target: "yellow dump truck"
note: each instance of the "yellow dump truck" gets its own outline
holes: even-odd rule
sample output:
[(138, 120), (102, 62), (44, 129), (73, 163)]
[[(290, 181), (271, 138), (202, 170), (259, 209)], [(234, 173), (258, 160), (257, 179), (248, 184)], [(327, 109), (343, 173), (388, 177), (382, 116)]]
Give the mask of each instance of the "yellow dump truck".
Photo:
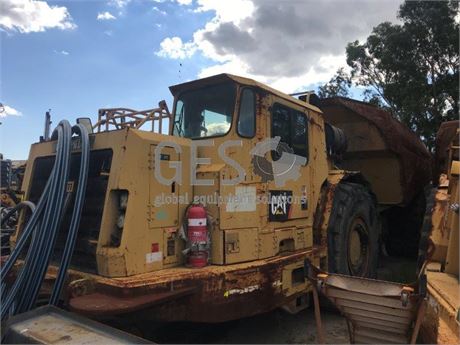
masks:
[[(304, 276), (303, 267), (305, 258), (328, 271), (375, 278), (382, 241), (382, 217), (391, 210), (410, 206), (429, 181), (431, 174), (430, 155), (416, 136), (386, 112), (364, 103), (342, 98), (316, 101), (311, 97), (294, 98), (253, 80), (227, 74), (223, 74), (170, 87), (175, 100), (171, 114), (163, 102), (158, 109), (140, 112), (128, 109), (102, 109), (94, 126), (81, 119), (93, 133), (89, 135), (91, 148), (86, 193), (74, 252), (61, 300), (69, 309), (94, 318), (110, 318), (136, 314), (135, 322), (141, 318), (166, 321), (222, 322), (264, 312), (283, 306), (294, 313), (306, 306), (310, 287)], [(38, 202), (53, 167), (57, 145), (54, 137), (32, 145), (24, 178), (23, 188), (27, 200)], [(82, 142), (73, 139), (67, 190), (71, 194), (75, 187)], [(63, 213), (61, 229), (56, 241), (52, 262), (58, 264), (62, 255), (71, 212)], [(56, 266), (50, 265), (42, 291), (44, 297), (56, 274)], [(12, 239), (14, 247), (26, 222), (25, 216)], [(191, 236), (206, 236), (202, 243), (191, 242)]]
[(426, 269), (427, 279), (428, 305), (421, 331), (425, 343), (448, 344), (459, 344), (460, 320), (459, 245), (459, 176), (460, 172), (459, 149), (459, 121), (450, 121), (442, 124), (438, 132), (436, 139), (435, 166), (434, 174), (438, 186), (435, 195), (435, 201), (432, 213), (432, 227), (430, 237), (432, 246), (428, 253), (429, 262)]

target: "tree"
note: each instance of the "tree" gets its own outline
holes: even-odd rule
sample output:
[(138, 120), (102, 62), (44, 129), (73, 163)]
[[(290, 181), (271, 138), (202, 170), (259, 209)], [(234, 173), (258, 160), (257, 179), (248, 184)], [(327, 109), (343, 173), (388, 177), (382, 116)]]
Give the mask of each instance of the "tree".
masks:
[(318, 96), (322, 98), (333, 97), (337, 96), (348, 97), (349, 95), (349, 90), (351, 83), (350, 75), (345, 72), (344, 68), (340, 68), (328, 83), (318, 88)]
[(352, 80), (358, 85), (367, 87), (367, 97), (388, 107), (396, 117), (419, 135), (429, 148), (433, 149), (435, 134), (441, 123), (458, 117), (459, 92), (458, 88), (459, 72), (459, 25), (454, 18), (458, 12), (458, 4), (455, 0), (450, 2), (438, 1), (406, 1), (400, 7), (398, 15), (403, 24), (382, 23), (373, 29), (372, 33), (363, 44), (357, 41), (348, 44), (346, 49), (347, 63), (352, 69), (351, 74)]

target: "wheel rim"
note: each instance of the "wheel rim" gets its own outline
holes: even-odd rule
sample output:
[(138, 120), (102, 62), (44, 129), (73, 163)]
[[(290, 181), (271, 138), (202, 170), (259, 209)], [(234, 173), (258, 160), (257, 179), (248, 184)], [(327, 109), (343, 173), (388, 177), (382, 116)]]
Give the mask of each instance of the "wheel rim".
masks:
[(369, 247), (368, 231), (365, 222), (360, 218), (355, 218), (350, 226), (350, 230), (348, 234), (348, 265), (351, 275), (358, 276), (364, 276), (367, 272), (368, 267)]

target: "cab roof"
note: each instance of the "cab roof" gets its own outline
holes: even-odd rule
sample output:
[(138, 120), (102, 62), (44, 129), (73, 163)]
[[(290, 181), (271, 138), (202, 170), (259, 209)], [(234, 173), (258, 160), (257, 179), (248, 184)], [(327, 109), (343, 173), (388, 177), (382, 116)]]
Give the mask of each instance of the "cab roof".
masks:
[(252, 79), (224, 73), (184, 83), (171, 86), (169, 88), (174, 97), (175, 96), (184, 91), (186, 91), (207, 86), (230, 81), (233, 81), (239, 84), (247, 86), (251, 86), (275, 95), (288, 101), (296, 104), (305, 108), (321, 113), (321, 110), (315, 106), (300, 100), (291, 96)]

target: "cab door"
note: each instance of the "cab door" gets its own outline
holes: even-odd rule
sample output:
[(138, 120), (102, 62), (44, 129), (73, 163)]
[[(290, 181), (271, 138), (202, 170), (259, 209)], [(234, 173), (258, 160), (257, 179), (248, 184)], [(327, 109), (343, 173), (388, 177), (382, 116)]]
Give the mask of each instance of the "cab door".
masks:
[[(275, 103), (271, 107), (271, 139), (276, 145), (276, 149), (271, 151), (271, 163), (273, 171), (273, 180), (269, 182), (268, 200), (269, 202), (268, 216), (270, 222), (285, 222), (291, 220), (309, 218), (311, 206), (309, 202), (310, 198), (309, 177), (310, 172), (309, 157), (308, 132), (308, 115), (306, 111), (299, 110), (281, 103)], [(275, 227), (285, 226), (281, 224)]]

